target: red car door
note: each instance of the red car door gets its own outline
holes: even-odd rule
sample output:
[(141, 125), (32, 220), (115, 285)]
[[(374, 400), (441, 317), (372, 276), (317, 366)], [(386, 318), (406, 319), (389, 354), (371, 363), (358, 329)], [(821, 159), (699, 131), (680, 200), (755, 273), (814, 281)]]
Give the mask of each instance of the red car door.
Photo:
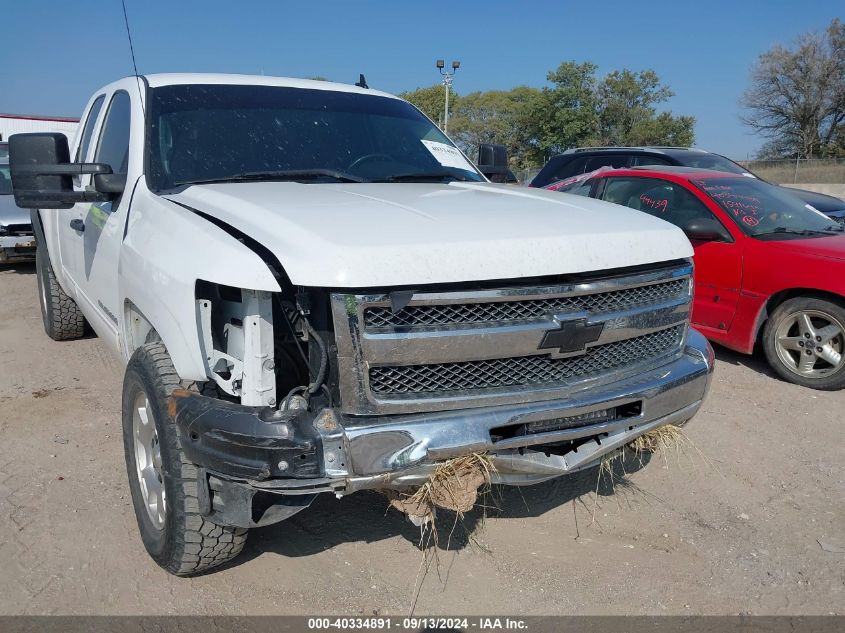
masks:
[[(742, 283), (742, 240), (733, 239), (729, 241), (697, 240), (691, 242), (694, 248), (695, 284), (692, 323), (706, 328), (724, 331), (729, 329), (736, 310)], [(648, 176), (633, 176), (629, 174), (607, 177), (605, 183), (593, 190), (597, 197), (644, 212), (674, 224), (683, 230), (686, 224), (694, 219), (711, 218), (725, 224), (711, 208), (716, 206), (712, 202), (697, 191), (689, 189), (684, 182)]]
[(729, 329), (737, 308), (742, 282), (742, 242), (700, 241), (691, 241), (694, 248), (695, 279), (694, 300), (692, 318), (693, 324), (724, 331)]

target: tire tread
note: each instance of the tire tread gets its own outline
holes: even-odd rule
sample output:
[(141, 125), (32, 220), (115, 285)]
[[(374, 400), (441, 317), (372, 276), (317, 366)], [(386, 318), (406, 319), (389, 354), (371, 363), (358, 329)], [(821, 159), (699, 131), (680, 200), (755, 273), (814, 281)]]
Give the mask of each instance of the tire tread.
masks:
[[(199, 503), (197, 493), (197, 467), (184, 457), (174, 423), (168, 418), (162, 421), (169, 425), (172, 432), (168, 432), (161, 438), (162, 448), (178, 458), (177, 467), (167, 474), (176, 484), (177, 497), (174, 501), (168, 498), (168, 512), (176, 511), (179, 528), (173, 531), (173, 540), (160, 557), (153, 556), (159, 564), (169, 572), (179, 576), (188, 576), (200, 573), (224, 563), (238, 555), (244, 547), (248, 533), (247, 529), (221, 526), (206, 520), (199, 512)], [(129, 363), (151, 376), (158, 397), (164, 402), (175, 389), (179, 388), (202, 392), (202, 385), (192, 381), (182, 381), (176, 373), (166, 349), (161, 342), (143, 344), (135, 353)]]
[(42, 304), (42, 314), (45, 330), (49, 337), (57, 341), (62, 341), (78, 339), (85, 335), (87, 327), (87, 322), (75, 301), (64, 292), (57, 280), (44, 245), (39, 245), (36, 252), (36, 265), (42, 292), (44, 292), (45, 300)]

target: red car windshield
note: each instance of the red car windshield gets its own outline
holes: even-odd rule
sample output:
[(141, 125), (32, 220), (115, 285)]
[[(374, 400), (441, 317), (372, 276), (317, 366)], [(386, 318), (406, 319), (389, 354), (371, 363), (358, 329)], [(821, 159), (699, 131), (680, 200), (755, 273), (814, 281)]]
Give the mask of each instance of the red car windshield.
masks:
[(831, 219), (781, 188), (756, 179), (732, 177), (734, 178), (714, 178), (691, 180), (693, 184), (713, 199), (731, 218), (742, 231), (754, 237), (769, 235), (775, 236), (783, 234), (804, 235), (815, 235), (841, 232), (842, 228), (836, 225)]

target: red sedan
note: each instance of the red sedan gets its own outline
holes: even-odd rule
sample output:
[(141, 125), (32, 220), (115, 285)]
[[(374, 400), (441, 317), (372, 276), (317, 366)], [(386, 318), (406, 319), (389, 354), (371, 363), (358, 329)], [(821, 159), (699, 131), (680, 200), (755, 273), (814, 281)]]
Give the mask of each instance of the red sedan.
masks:
[(759, 340), (774, 371), (786, 380), (815, 389), (833, 390), (845, 387), (845, 246), (843, 227), (780, 188), (753, 178), (719, 172), (677, 167), (652, 167), (627, 169), (606, 169), (553, 184), (550, 189), (603, 199), (664, 219), (684, 230), (695, 250), (695, 292), (692, 319), (694, 326), (713, 341), (743, 353), (751, 353)]

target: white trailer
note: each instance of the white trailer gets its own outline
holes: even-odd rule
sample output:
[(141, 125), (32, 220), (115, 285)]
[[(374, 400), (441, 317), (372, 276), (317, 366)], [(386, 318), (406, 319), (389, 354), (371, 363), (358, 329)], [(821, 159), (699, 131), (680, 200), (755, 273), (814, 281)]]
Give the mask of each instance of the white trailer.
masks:
[(11, 134), (33, 132), (60, 132), (66, 135), (69, 141), (73, 140), (80, 119), (74, 118), (16, 114), (6, 114), (0, 113), (0, 142), (6, 142)]

